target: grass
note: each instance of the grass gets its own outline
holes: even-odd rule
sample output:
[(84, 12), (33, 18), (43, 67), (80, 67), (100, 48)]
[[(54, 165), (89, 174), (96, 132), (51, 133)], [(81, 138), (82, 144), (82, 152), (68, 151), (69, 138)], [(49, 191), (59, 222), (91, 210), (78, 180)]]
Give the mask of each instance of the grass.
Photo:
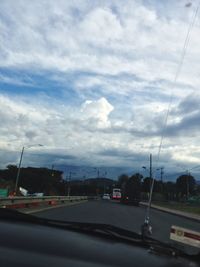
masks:
[(187, 212), (195, 214), (200, 215), (200, 205), (194, 205), (185, 203), (173, 202), (153, 202), (153, 204), (163, 207), (168, 208), (173, 210), (177, 210), (185, 212)]

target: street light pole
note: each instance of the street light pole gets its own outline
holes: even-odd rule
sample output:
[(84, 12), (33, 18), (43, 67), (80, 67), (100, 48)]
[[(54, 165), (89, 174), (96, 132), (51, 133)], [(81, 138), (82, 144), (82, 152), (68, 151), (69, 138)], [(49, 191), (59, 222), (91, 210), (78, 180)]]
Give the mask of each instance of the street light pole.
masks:
[(187, 175), (186, 178), (187, 194), (187, 201), (189, 198), (189, 177), (190, 175), (189, 170), (186, 170)]
[(152, 154), (150, 154), (150, 181), (152, 180), (151, 186), (150, 191), (149, 202), (147, 207), (147, 211), (146, 218), (149, 222), (150, 210), (152, 201), (152, 197), (154, 184), (154, 178), (152, 179)]
[(95, 166), (94, 170), (97, 171), (97, 178), (99, 178), (100, 172), (99, 168), (96, 168)]
[(150, 179), (152, 179), (152, 154), (150, 154), (150, 170), (149, 168), (150, 172)]
[(20, 173), (22, 160), (25, 147), (23, 145), (21, 153), (20, 158), (18, 169), (16, 180), (15, 187), (15, 195), (17, 192), (18, 185)]
[[(192, 170), (200, 167), (200, 165), (197, 165), (189, 169), (186, 169), (184, 171), (186, 174), (186, 192), (187, 200), (188, 200), (190, 193), (189, 191), (190, 189), (189, 179), (191, 175), (190, 171)], [(184, 169), (184, 168), (181, 167), (181, 169)]]
[[(20, 158), (18, 169), (17, 174), (15, 185), (15, 191), (14, 191), (16, 195), (18, 186), (20, 174), (22, 161), (25, 148), (25, 146), (23, 146), (22, 149), (21, 153)], [(44, 146), (40, 144), (35, 144), (37, 145), (30, 145), (26, 147), (29, 148), (35, 146)]]
[(54, 165), (52, 165), (51, 170), (51, 175), (53, 178), (54, 174)]
[(71, 188), (70, 186), (70, 183), (72, 175), (73, 174), (77, 174), (75, 173), (70, 171), (69, 173), (68, 182), (68, 194), (67, 194), (69, 198), (70, 194)]
[(164, 170), (163, 172), (164, 167), (161, 167), (161, 182), (163, 182), (163, 178)]
[(71, 172), (69, 173), (68, 182), (68, 194), (67, 194), (69, 198), (70, 194), (70, 184), (71, 176)]

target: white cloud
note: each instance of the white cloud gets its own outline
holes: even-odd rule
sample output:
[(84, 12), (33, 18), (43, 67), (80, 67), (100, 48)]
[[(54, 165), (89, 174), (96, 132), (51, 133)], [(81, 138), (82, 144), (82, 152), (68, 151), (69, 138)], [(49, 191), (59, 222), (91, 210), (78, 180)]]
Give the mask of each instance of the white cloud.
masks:
[(122, 29), (120, 22), (116, 16), (110, 9), (107, 9), (99, 7), (90, 12), (84, 17), (83, 21), (80, 22), (79, 29), (83, 37), (85, 34), (85, 41), (91, 43), (92, 43), (97, 46), (102, 46), (109, 45), (113, 41), (119, 41), (122, 37), (123, 30)]
[[(62, 161), (73, 163), (80, 162), (89, 162), (95, 165), (95, 163), (102, 162), (106, 165), (110, 165), (119, 164), (120, 160), (122, 165), (132, 165), (131, 158), (120, 155), (120, 151), (126, 151), (130, 156), (132, 152), (140, 154), (147, 155), (151, 152), (156, 156), (160, 139), (160, 134), (154, 123), (151, 119), (152, 116), (160, 116), (160, 112), (154, 111), (153, 105), (145, 109), (137, 109), (137, 115), (130, 121), (126, 116), (126, 114), (122, 114), (120, 119), (115, 117), (115, 108), (106, 98), (102, 98), (95, 100), (87, 100), (79, 106), (75, 107), (60, 106), (56, 103), (47, 104), (44, 99), (40, 99), (40, 102), (37, 101), (38, 97), (32, 99), (32, 102), (27, 103), (26, 99), (17, 97), (15, 98), (1, 95), (0, 100), (0, 114), (2, 125), (0, 131), (0, 148), (9, 151), (19, 151), (22, 145), (35, 144), (41, 143), (45, 147), (31, 149), (30, 151), (38, 151), (62, 156), (69, 155), (75, 157), (71, 159), (65, 158)], [(190, 137), (185, 137), (184, 134), (179, 139), (166, 137), (164, 142), (163, 151), (164, 160), (166, 155), (167, 159), (172, 159), (181, 162), (189, 156), (191, 162), (196, 162), (198, 156), (193, 156), (188, 150), (194, 151), (194, 139), (192, 144)], [(115, 149), (119, 152), (117, 155), (103, 157), (99, 152)], [(200, 153), (200, 148), (196, 147), (195, 153)], [(156, 134), (151, 135), (152, 129)], [(181, 152), (182, 158), (177, 156)], [(11, 159), (7, 156), (9, 163)], [(15, 153), (15, 157), (20, 156)], [(196, 138), (195, 142), (200, 140)], [(13, 154), (11, 156), (13, 162)]]
[[(0, 114), (2, 125), (0, 129), (1, 147), (6, 148), (6, 143), (13, 139), (17, 138), (17, 142), (13, 142), (9, 149), (17, 149), (22, 143), (46, 143), (46, 149), (52, 152), (59, 148), (65, 147), (71, 155), (79, 155), (83, 158), (92, 155), (94, 160), (101, 159), (97, 152), (111, 148), (129, 150), (138, 150), (137, 143), (144, 144), (148, 147), (155, 145), (155, 154), (160, 140), (160, 129), (165, 116), (171, 92), (175, 95), (173, 104), (176, 110), (178, 103), (200, 87), (198, 68), (200, 51), (200, 31), (199, 26), (196, 22), (192, 31), (187, 53), (178, 83), (174, 86), (173, 82), (187, 30), (188, 25), (191, 20), (193, 8), (187, 9), (178, 1), (156, 5), (153, 0), (146, 4), (142, 1), (127, 1), (125, 5), (120, 1), (95, 1), (91, 3), (87, 1), (33, 1), (29, 4), (25, 1), (2, 0), (0, 4), (0, 67), (6, 71), (18, 70), (19, 74), (24, 71), (33, 74), (43, 73), (44, 77), (59, 83), (63, 82), (65, 91), (72, 87), (79, 97), (77, 106), (72, 107), (64, 98), (58, 101), (51, 96), (42, 98), (36, 95), (31, 99), (0, 95)], [(5, 83), (26, 86), (30, 84), (34, 86), (34, 81), (6, 74), (0, 74), (0, 80)], [(170, 140), (166, 138), (165, 142), (164, 153), (173, 155), (172, 147), (177, 143), (177, 154), (180, 147), (179, 137)], [(168, 122), (178, 124), (184, 119), (185, 114), (176, 114), (172, 112)], [(188, 150), (191, 146), (190, 138), (184, 137)], [(66, 77), (75, 75), (70, 84)], [(142, 147), (142, 152), (149, 153), (148, 148)], [(176, 153), (173, 159), (180, 160)], [(195, 161), (188, 153), (184, 160), (188, 157)], [(198, 143), (198, 137), (193, 142)], [(48, 95), (48, 85), (46, 91)]]
[(108, 118), (108, 116), (110, 113), (115, 108), (104, 98), (102, 98), (96, 101), (86, 100), (82, 107), (81, 111), (83, 115), (82, 118), (85, 119), (93, 119), (97, 121), (97, 126), (101, 128), (102, 127), (104, 128), (110, 126), (110, 122)]
[[(189, 18), (187, 12), (185, 15), (186, 21), (176, 17), (167, 19), (168, 10), (164, 13), (158, 15), (155, 7), (146, 7), (138, 2), (131, 1), (126, 5), (120, 6), (118, 1), (116, 4), (117, 13), (112, 11), (112, 1), (106, 5), (97, 2), (92, 6), (85, 3), (78, 3), (73, 6), (65, 1), (59, 1), (55, 5), (54, 1), (36, 1), (28, 5), (23, 0), (16, 4), (12, 1), (3, 1), (0, 6), (2, 14), (6, 13), (7, 19), (1, 19), (1, 67), (7, 67), (28, 68), (33, 67), (48, 70), (57, 70), (63, 72), (80, 70), (96, 72), (106, 74), (117, 74), (124, 72), (137, 75), (140, 77), (149, 81), (157, 79), (162, 79), (173, 80), (186, 33)], [(198, 63), (196, 56), (199, 52), (198, 46), (200, 33), (199, 27), (195, 26), (191, 39), (191, 45), (189, 51), (190, 59), (189, 57), (186, 65)], [(186, 71), (183, 77), (185, 82), (192, 84), (196, 73), (195, 69), (191, 72)], [(77, 10), (74, 15), (73, 9)], [(200, 83), (195, 79), (198, 85)], [(188, 13), (192, 14), (189, 9)]]
[[(26, 98), (11, 98), (4, 95), (0, 95), (0, 113), (2, 125), (0, 131), (1, 140), (5, 147), (9, 142), (13, 149), (17, 147), (30, 142), (39, 143), (45, 143), (46, 147), (54, 149), (57, 147), (62, 148), (62, 146), (70, 147), (74, 144), (78, 147), (81, 142), (87, 147), (89, 143), (85, 144), (90, 129), (96, 130), (100, 127), (102, 129), (108, 127), (110, 123), (108, 116), (114, 108), (104, 97), (97, 100), (90, 101), (88, 100), (83, 103), (82, 106), (76, 108), (64, 107), (58, 107), (58, 102), (51, 105), (43, 102), (43, 100), (37, 101), (37, 97), (32, 99), (32, 103), (26, 103)], [(95, 122), (91, 125), (91, 121)], [(10, 141), (14, 139), (14, 143)]]

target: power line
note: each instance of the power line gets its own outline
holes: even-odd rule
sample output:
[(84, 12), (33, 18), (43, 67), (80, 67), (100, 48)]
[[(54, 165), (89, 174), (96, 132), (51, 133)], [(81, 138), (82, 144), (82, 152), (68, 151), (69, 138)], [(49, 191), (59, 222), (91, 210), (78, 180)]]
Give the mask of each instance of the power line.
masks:
[[(187, 50), (190, 38), (190, 35), (194, 25), (198, 12), (200, 4), (200, 1), (195, 10), (191, 22), (189, 25), (185, 40), (184, 42), (182, 51), (179, 63), (178, 64), (174, 79), (174, 88), (175, 86), (178, 78), (181, 71), (181, 70), (184, 60)], [(160, 156), (163, 143), (164, 135), (166, 129), (169, 116), (169, 111), (170, 113), (172, 103), (173, 95), (173, 89), (171, 89), (170, 101), (169, 102), (167, 111), (166, 116), (164, 122), (163, 128), (160, 141), (156, 163), (158, 163), (160, 159)], [(148, 204), (146, 213), (145, 218), (145, 223), (150, 226), (149, 224), (150, 220), (150, 212), (151, 202), (154, 185), (154, 177), (153, 179), (150, 192), (149, 200), (149, 204)], [(153, 177), (155, 176), (154, 174)]]
[[(181, 71), (182, 66), (184, 61), (188, 46), (190, 39), (190, 35), (195, 23), (197, 15), (199, 10), (200, 5), (200, 1), (196, 9), (195, 8), (194, 14), (190, 23), (188, 29), (184, 43), (183, 48), (181, 55), (180, 60), (178, 64), (174, 79), (174, 88), (177, 82), (177, 80)], [(157, 160), (157, 164), (159, 161), (161, 152), (164, 136), (165, 131), (166, 129), (169, 116), (169, 111), (170, 113), (173, 97), (173, 90), (171, 89), (170, 101), (169, 102), (167, 111), (163, 127), (163, 129), (159, 146)]]

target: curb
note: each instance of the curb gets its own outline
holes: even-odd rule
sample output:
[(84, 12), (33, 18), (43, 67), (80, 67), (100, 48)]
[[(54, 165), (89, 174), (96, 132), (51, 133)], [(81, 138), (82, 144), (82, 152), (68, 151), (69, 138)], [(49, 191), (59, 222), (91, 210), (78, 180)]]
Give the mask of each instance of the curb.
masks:
[(52, 209), (60, 208), (68, 206), (72, 206), (78, 204), (84, 203), (88, 201), (89, 200), (81, 200), (83, 201), (75, 202), (71, 202), (64, 204), (54, 206), (41, 208), (36, 210), (32, 210), (22, 211), (24, 213), (29, 214), (36, 213)]
[[(177, 210), (172, 209), (172, 210), (167, 208), (161, 207), (153, 204), (152, 206), (151, 204), (151, 208), (154, 209), (159, 210), (159, 211), (168, 213), (173, 215), (182, 217), (187, 219), (192, 220), (196, 222), (200, 222), (200, 216), (198, 215), (196, 215), (192, 213), (187, 213)], [(141, 202), (138, 204), (141, 206), (145, 206), (146, 208), (147, 204), (148, 203)]]

